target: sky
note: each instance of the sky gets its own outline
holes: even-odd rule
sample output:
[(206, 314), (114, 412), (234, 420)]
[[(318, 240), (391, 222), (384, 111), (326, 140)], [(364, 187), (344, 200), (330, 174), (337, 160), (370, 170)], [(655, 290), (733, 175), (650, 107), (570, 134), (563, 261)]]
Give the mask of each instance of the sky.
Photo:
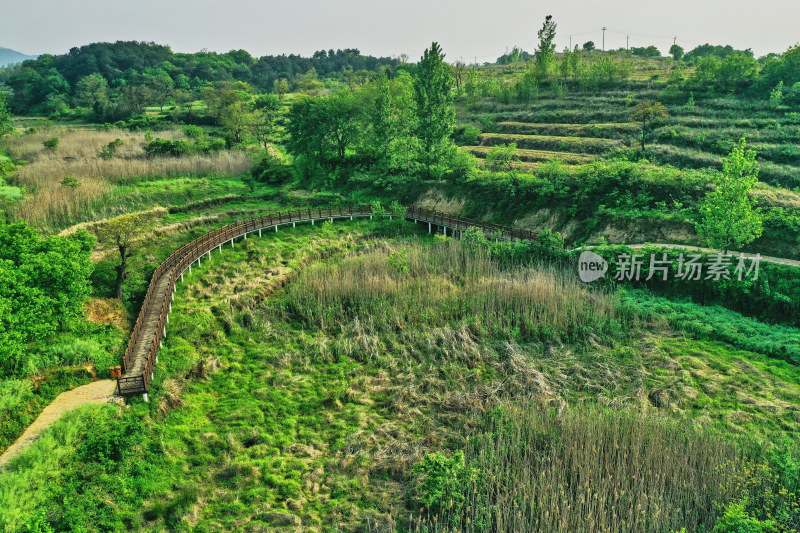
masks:
[(384, 56), (408, 55), (414, 61), (433, 40), (440, 42), (449, 61), (479, 62), (492, 61), (515, 45), (532, 52), (537, 42), (536, 33), (548, 13), (558, 23), (557, 42), (559, 51), (570, 43), (581, 44), (592, 39), (601, 49), (604, 25), (606, 49), (624, 47), (629, 34), (631, 46), (656, 45), (665, 53), (674, 40), (688, 51), (701, 43), (730, 44), (739, 49), (752, 48), (757, 57), (770, 52), (782, 52), (799, 41), (800, 0), (661, 0), (562, 0), (547, 2), (532, 0), (408, 0), (391, 2), (379, 0), (0, 0), (0, 45), (28, 54), (65, 53), (72, 47), (99, 41), (137, 40), (169, 45), (178, 52), (246, 50), (255, 56), (288, 53), (308, 55), (320, 49), (356, 48), (365, 54)]

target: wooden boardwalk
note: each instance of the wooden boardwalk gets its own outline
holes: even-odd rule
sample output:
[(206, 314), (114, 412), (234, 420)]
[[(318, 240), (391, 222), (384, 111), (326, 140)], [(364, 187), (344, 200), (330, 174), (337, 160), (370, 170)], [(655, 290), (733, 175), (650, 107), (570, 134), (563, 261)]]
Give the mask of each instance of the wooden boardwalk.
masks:
[(350, 206), (351, 207), (307, 209), (270, 213), (238, 222), (213, 230), (176, 250), (158, 268), (153, 275), (123, 359), (123, 376), (117, 379), (118, 391), (120, 395), (131, 395), (142, 394), (146, 400), (160, 348), (167, 333), (167, 327), (176, 285), (183, 277), (183, 272), (191, 267), (196, 262), (200, 263), (205, 256), (229, 243), (233, 247), (236, 240), (254, 232), (260, 233), (266, 229), (277, 231), (279, 226), (321, 220), (348, 219), (352, 220), (356, 217), (392, 216), (403, 216), (407, 219), (428, 224), (429, 233), (433, 231), (433, 227), (441, 228), (444, 233), (462, 232), (473, 227), (504, 240), (533, 240), (537, 238), (534, 232), (480, 222), (422, 208), (410, 208), (403, 215), (382, 211), (376, 212), (370, 205)]

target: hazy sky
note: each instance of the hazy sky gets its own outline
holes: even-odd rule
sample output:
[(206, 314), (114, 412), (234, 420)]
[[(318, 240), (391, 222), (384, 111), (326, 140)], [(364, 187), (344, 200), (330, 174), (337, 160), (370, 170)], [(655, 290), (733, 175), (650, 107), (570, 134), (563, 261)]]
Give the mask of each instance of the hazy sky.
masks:
[(592, 40), (600, 47), (602, 38), (601, 27), (607, 25), (606, 48), (623, 47), (628, 33), (633, 47), (654, 44), (664, 51), (671, 45), (673, 35), (686, 50), (706, 42), (753, 49), (756, 55), (783, 51), (800, 40), (800, 0), (663, 0), (560, 0), (552, 2), (511, 0), (407, 0), (403, 1), (359, 0), (0, 0), (0, 45), (26, 53), (66, 53), (71, 47), (98, 41), (141, 40), (170, 45), (174, 51), (189, 52), (205, 48), (222, 52), (242, 48), (256, 56), (284, 53), (308, 55), (319, 49), (356, 48), (367, 54), (393, 56), (405, 53), (415, 60), (434, 39), (441, 44), (449, 60), (491, 61), (515, 44), (532, 51), (537, 40), (536, 33), (548, 13), (558, 22), (558, 49), (562, 49), (574, 34), (573, 45)]

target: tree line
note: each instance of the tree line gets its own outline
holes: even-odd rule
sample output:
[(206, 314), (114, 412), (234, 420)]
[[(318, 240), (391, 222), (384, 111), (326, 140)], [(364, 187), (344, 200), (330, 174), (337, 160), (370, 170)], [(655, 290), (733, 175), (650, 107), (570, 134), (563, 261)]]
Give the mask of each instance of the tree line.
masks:
[(205, 51), (194, 53), (175, 53), (169, 47), (152, 43), (119, 41), (114, 43), (96, 43), (72, 49), (64, 55), (46, 55), (0, 71), (0, 83), (4, 83), (12, 111), (19, 114), (41, 113), (50, 114), (72, 108), (90, 109), (98, 121), (119, 120), (129, 117), (145, 104), (155, 101), (162, 105), (167, 101), (181, 102), (195, 99), (204, 88), (221, 83), (244, 82), (263, 92), (276, 91), (276, 85), (286, 84), (286, 90), (309, 77), (331, 78), (344, 81), (358, 73), (395, 69), (399, 63), (398, 59), (362, 55), (357, 49), (319, 51), (308, 57), (289, 55), (254, 57), (242, 49), (223, 53)]

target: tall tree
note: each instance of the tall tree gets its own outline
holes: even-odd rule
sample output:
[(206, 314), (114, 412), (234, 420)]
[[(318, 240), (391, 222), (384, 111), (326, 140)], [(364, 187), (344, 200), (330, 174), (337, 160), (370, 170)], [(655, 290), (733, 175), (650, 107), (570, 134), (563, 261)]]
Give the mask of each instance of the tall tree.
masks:
[(250, 123), (250, 130), (253, 135), (263, 146), (266, 150), (270, 138), (274, 134), (276, 122), (281, 106), (280, 98), (274, 94), (266, 94), (258, 97), (252, 102), (253, 111)]
[(108, 84), (105, 78), (97, 72), (79, 79), (75, 87), (75, 103), (79, 106), (96, 109), (100, 106), (105, 106), (108, 102)]
[(288, 82), (286, 78), (280, 78), (273, 81), (273, 92), (278, 95), (278, 96), (282, 101), (286, 94), (289, 90), (289, 86)]
[(174, 90), (174, 82), (168, 73), (160, 69), (145, 72), (146, 84), (156, 101), (159, 105), (162, 112), (165, 104), (172, 95)]
[(677, 44), (673, 44), (669, 49), (669, 53), (675, 61), (679, 61), (684, 56), (685, 52), (683, 48)]
[(430, 164), (433, 160), (435, 152), (444, 145), (451, 135), (455, 119), (455, 110), (453, 104), (452, 86), (453, 82), (449, 67), (444, 61), (445, 56), (437, 43), (433, 42), (430, 48), (426, 50), (417, 66), (417, 70), (414, 82), (417, 122), (417, 135), (425, 153), (423, 158)]
[(668, 116), (665, 106), (660, 102), (645, 101), (638, 104), (630, 117), (632, 121), (637, 122), (641, 124), (641, 149), (645, 152), (646, 144), (646, 140), (653, 122), (660, 118), (664, 118)]
[(115, 267), (117, 274), (115, 285), (115, 297), (121, 300), (123, 283), (127, 277), (128, 261), (132, 254), (131, 248), (136, 240), (144, 237), (154, 224), (155, 220), (161, 213), (156, 211), (141, 213), (133, 213), (117, 217), (101, 224), (94, 230), (99, 242), (116, 246), (120, 255), (120, 264)]
[(723, 162), (723, 171), (717, 178), (714, 190), (708, 193), (700, 206), (701, 221), (696, 225), (697, 231), (711, 247), (724, 250), (726, 254), (729, 248), (738, 248), (753, 241), (761, 235), (763, 228), (762, 217), (755, 205), (755, 201), (750, 195), (750, 191), (755, 187), (759, 170), (755, 151), (747, 149), (744, 137)]
[(536, 70), (537, 74), (540, 78), (544, 78), (548, 77), (554, 59), (556, 30), (557, 26), (551, 15), (547, 15), (542, 27), (538, 32), (539, 43), (535, 52), (536, 62)]
[(0, 136), (10, 132), (13, 130), (13, 126), (12, 117), (7, 105), (6, 100), (6, 94), (0, 90)]

